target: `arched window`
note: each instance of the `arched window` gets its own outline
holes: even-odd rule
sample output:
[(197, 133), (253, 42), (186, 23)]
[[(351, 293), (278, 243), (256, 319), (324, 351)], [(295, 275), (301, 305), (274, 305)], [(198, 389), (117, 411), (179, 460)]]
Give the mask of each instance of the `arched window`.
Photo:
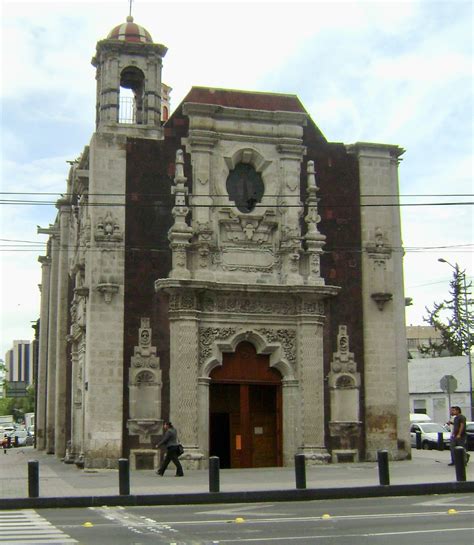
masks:
[(119, 114), (119, 123), (141, 124), (145, 123), (144, 116), (144, 75), (142, 71), (135, 67), (127, 67), (122, 71), (120, 81)]
[(226, 184), (227, 191), (231, 200), (235, 202), (235, 205), (240, 212), (247, 213), (251, 212), (262, 199), (264, 192), (264, 184), (260, 173), (256, 171), (254, 167), (250, 164), (244, 163), (238, 163), (234, 169), (229, 174)]

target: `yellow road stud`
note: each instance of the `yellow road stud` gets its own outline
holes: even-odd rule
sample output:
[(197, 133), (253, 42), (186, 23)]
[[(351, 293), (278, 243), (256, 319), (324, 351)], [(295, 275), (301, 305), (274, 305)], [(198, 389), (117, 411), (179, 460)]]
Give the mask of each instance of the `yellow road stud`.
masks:
[(330, 519), (331, 517), (331, 515), (329, 514), (323, 514), (321, 518), (324, 519)]
[(244, 518), (240, 517), (237, 517), (234, 522), (237, 523), (241, 523), (245, 522)]
[(449, 509), (448, 512), (448, 514), (453, 515), (453, 514), (457, 514), (459, 512), (455, 509)]
[(84, 522), (82, 526), (88, 528), (93, 527), (93, 524), (90, 522)]

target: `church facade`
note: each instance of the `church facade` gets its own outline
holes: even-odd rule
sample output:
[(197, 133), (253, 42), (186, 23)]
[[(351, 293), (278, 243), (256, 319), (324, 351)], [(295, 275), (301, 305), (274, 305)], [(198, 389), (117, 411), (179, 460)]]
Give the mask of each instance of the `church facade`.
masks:
[(49, 236), (46, 255), (40, 257), (42, 272), (36, 446), (85, 467), (116, 467), (119, 457), (129, 457), (134, 468), (156, 468), (158, 455), (154, 449), (164, 420), (172, 420), (184, 446), (183, 465), (189, 469), (206, 467), (209, 456), (218, 455), (224, 468), (292, 465), (295, 453), (304, 453), (308, 463), (374, 460), (378, 449), (387, 449), (394, 460), (409, 457), (407, 379), (401, 232), (398, 202), (398, 163), (404, 149), (393, 145), (362, 143), (347, 145), (327, 141), (296, 96), (193, 87), (169, 119), (163, 109), (161, 71), (167, 47), (153, 42), (149, 33), (130, 18), (96, 45), (97, 108), (96, 131), (78, 159), (71, 165), (64, 197), (58, 200), (55, 222), (38, 232)]

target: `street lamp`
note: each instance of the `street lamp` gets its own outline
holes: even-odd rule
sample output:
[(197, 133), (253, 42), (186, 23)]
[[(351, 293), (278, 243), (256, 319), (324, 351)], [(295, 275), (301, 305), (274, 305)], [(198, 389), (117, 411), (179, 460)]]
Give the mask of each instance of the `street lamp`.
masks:
[(457, 265), (455, 266), (446, 260), (442, 258), (438, 258), (439, 262), (448, 264), (452, 268), (458, 273), (458, 272), (462, 275), (463, 281), (464, 303), (466, 316), (467, 344), (468, 369), (469, 391), (469, 397), (470, 419), (474, 421), (473, 402), (473, 395), (472, 372), (471, 342), (469, 319), (468, 308), (468, 303), (467, 286), (466, 275), (465, 271), (460, 271)]

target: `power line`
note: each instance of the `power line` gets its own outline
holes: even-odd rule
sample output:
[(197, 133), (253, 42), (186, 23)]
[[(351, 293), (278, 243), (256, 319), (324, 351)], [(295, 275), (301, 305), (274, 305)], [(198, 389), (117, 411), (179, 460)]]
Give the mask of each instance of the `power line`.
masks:
[[(391, 247), (391, 250), (396, 253), (422, 253), (437, 252), (441, 249), (449, 251), (455, 251), (458, 253), (471, 253), (474, 249), (474, 245), (470, 244), (462, 244), (464, 245), (439, 246), (401, 247)], [(25, 245), (16, 245), (0, 244), (0, 252), (6, 252), (10, 251), (15, 252), (34, 252), (42, 249), (48, 242), (31, 242), (25, 241)], [(63, 244), (59, 244), (55, 251), (80, 251), (85, 249), (87, 252), (102, 251), (104, 246), (94, 246), (78, 245), (69, 243)], [(154, 246), (127, 246), (129, 247), (119, 246), (116, 251), (132, 252), (143, 251), (162, 253), (170, 253), (169, 248), (159, 249)], [(322, 253), (327, 255), (332, 253), (341, 252), (357, 254), (363, 253), (367, 250), (359, 247), (337, 246), (332, 247), (328, 245), (328, 247), (324, 249)], [(0, 241), (8, 242), (8, 239), (0, 239)]]
[[(459, 202), (439, 202), (417, 203), (366, 203), (352, 204), (348, 203), (338, 204), (332, 204), (318, 203), (318, 209), (335, 208), (396, 207), (415, 207), (438, 206), (472, 206), (474, 202), (465, 201), (467, 202), (457, 201)], [(91, 207), (126, 207), (131, 208), (136, 207), (151, 208), (163, 206), (161, 203), (151, 202), (141, 202), (134, 201), (126, 203), (105, 202), (101, 203), (84, 203), (80, 206)], [(54, 206), (57, 202), (49, 201), (14, 201), (0, 200), (0, 205), (43, 206)], [(263, 204), (258, 204), (253, 209), (264, 208), (278, 209), (285, 208), (302, 208), (304, 204), (273, 204), (269, 205)], [(233, 202), (226, 205), (220, 204), (194, 204), (192, 203), (185, 206), (190, 209), (195, 208), (221, 208), (224, 206), (234, 206)], [(287, 198), (283, 195), (282, 198)]]
[[(369, 197), (412, 197), (416, 198), (423, 197), (469, 197), (474, 196), (474, 193), (443, 193), (421, 194), (403, 194), (398, 193), (394, 194), (361, 194), (360, 197), (368, 198)], [(70, 198), (78, 195), (74, 193), (50, 192), (0, 192), (0, 195), (33, 195), (54, 196)], [(128, 193), (112, 193), (108, 192), (104, 193), (87, 193), (88, 196), (118, 196), (122, 197), (133, 194), (135, 192), (131, 191)], [(169, 191), (165, 193), (140, 193), (139, 195), (143, 197), (158, 197), (171, 196)], [(325, 198), (323, 197), (340, 198), (346, 196), (343, 194), (336, 194), (326, 195), (323, 193), (318, 193), (318, 197)], [(201, 195), (199, 196), (212, 197), (221, 197), (224, 195), (216, 194), (209, 194)], [(278, 194), (264, 194), (268, 197), (276, 197), (281, 196)], [(288, 195), (288, 197), (292, 197), (299, 198), (299, 195)]]

